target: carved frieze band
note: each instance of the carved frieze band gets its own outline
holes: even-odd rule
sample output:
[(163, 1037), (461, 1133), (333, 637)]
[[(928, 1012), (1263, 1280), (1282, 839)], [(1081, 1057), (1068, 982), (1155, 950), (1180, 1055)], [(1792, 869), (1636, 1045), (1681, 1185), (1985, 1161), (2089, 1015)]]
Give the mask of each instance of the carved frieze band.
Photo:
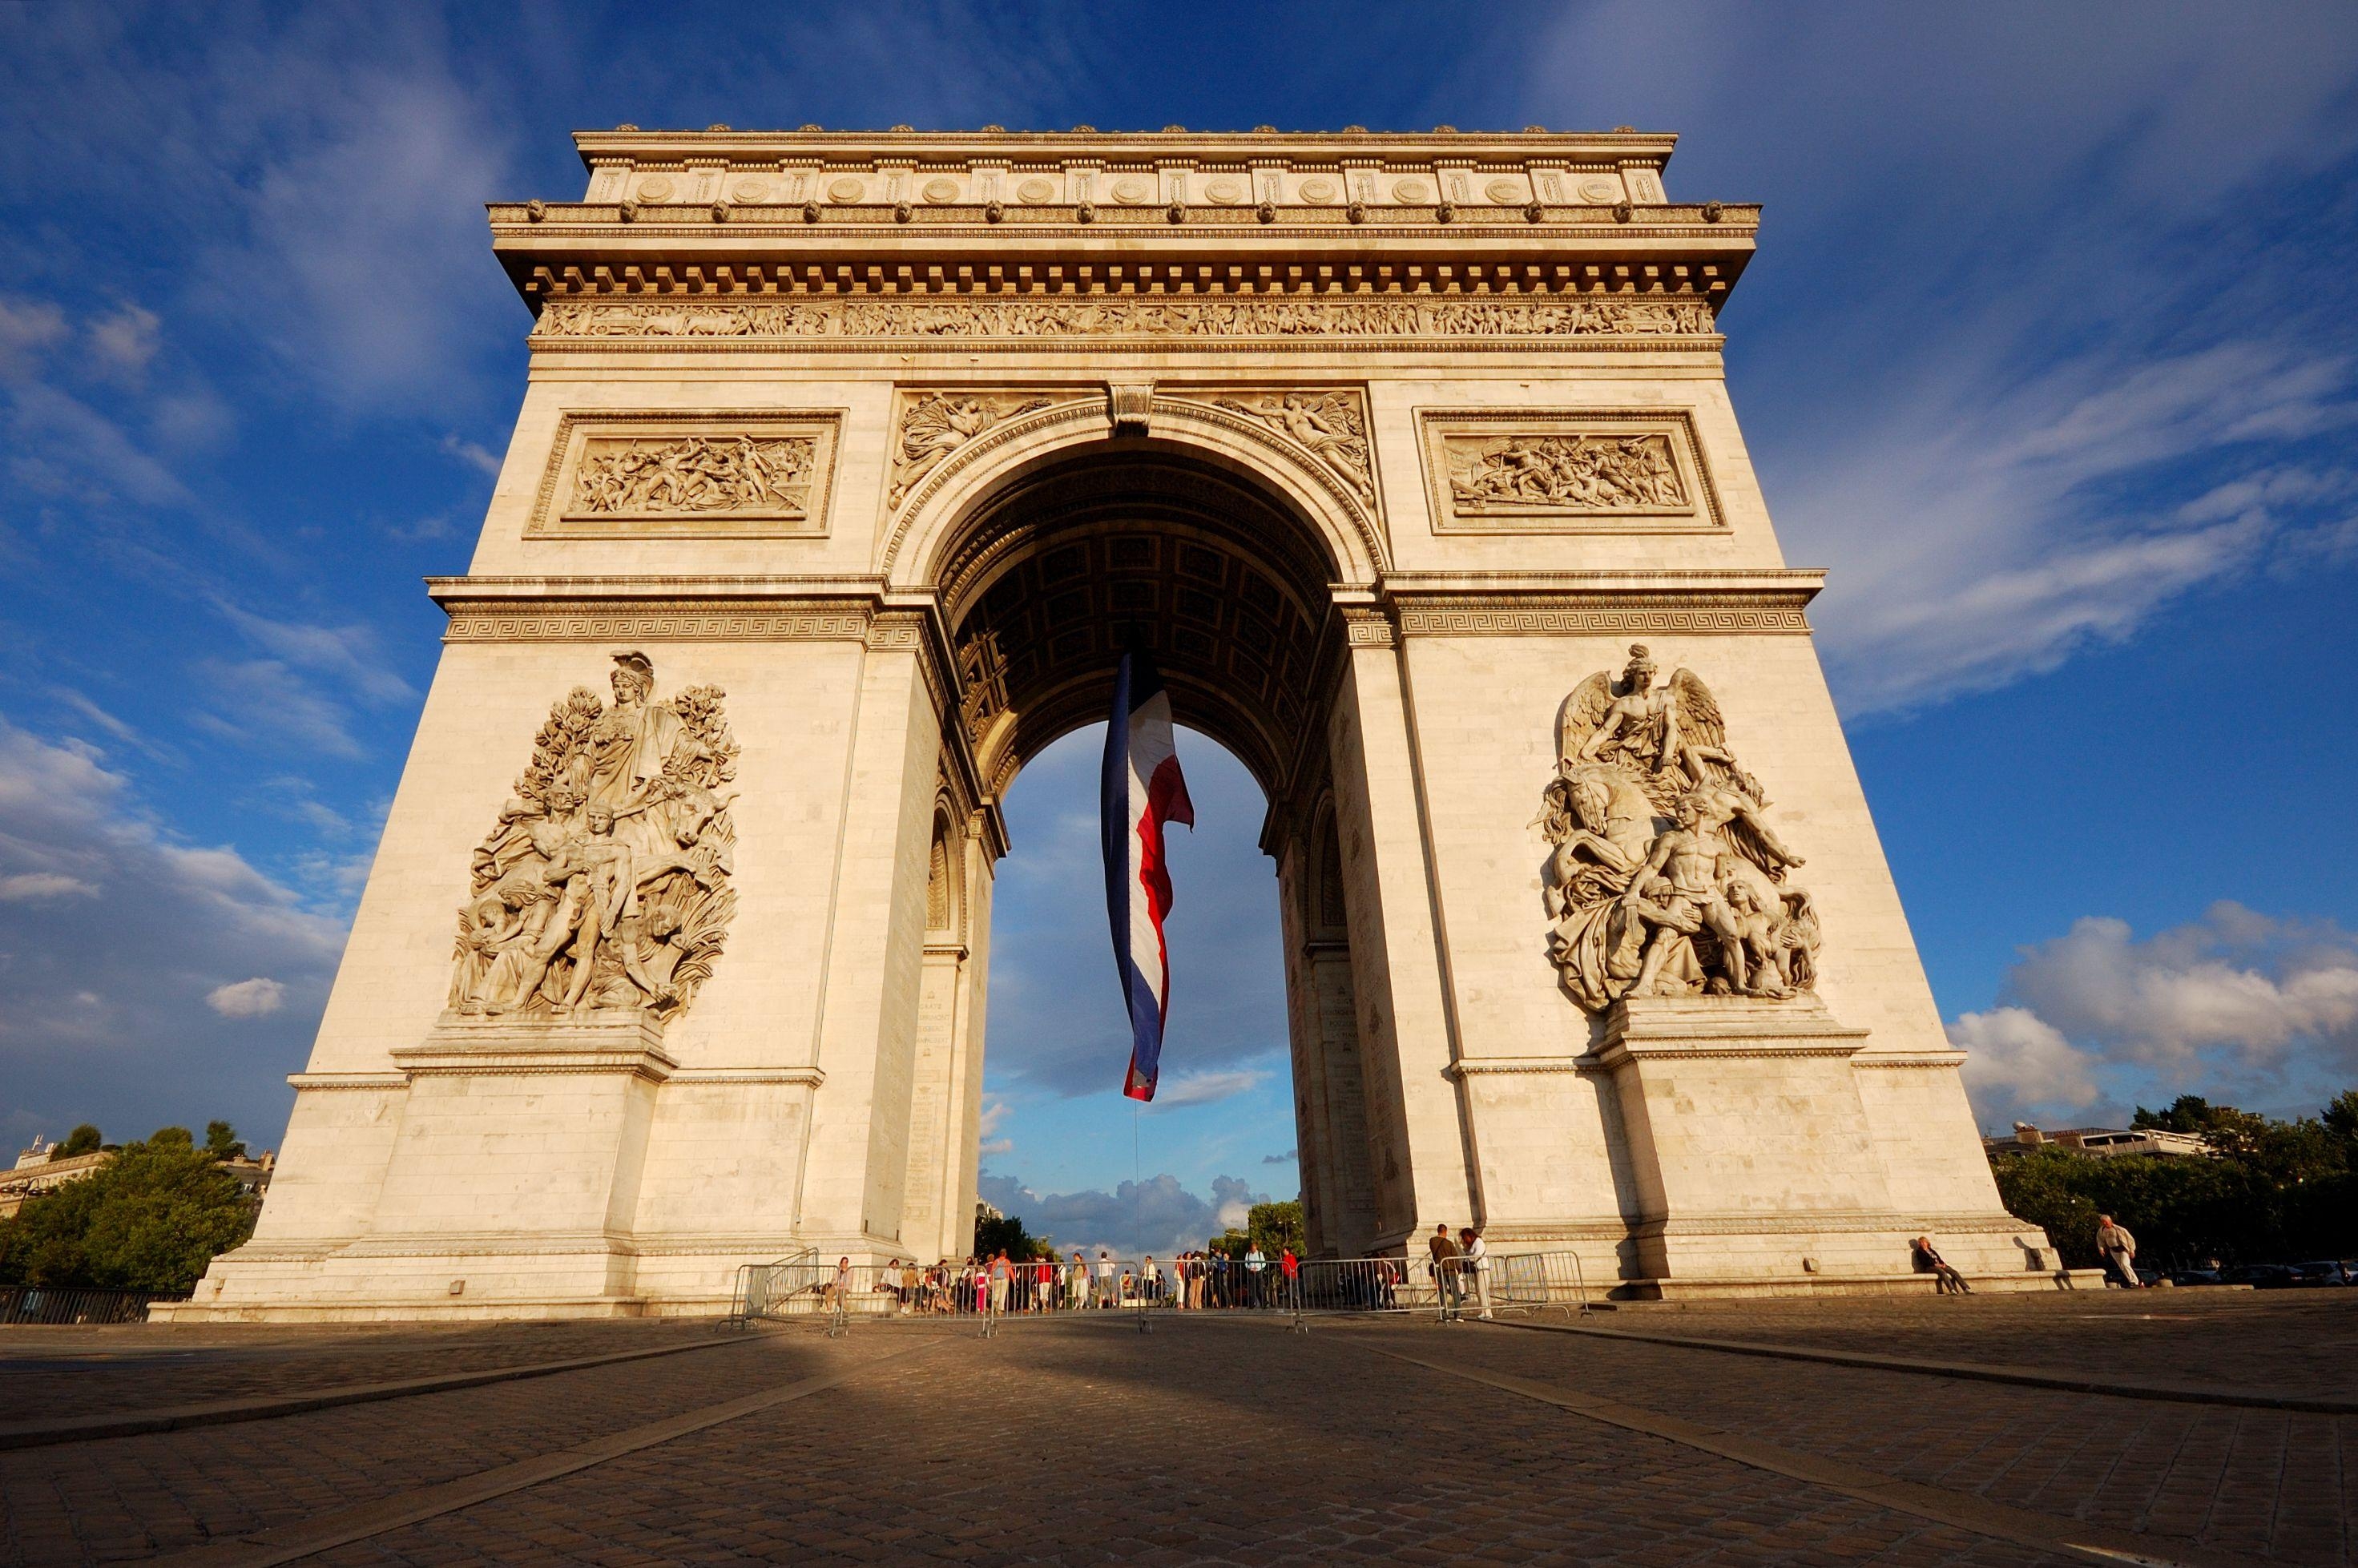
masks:
[(1720, 531), (1725, 521), (1688, 410), (1660, 409), (1513, 409), (1417, 410), (1420, 444), (1436, 532), (1488, 534)]
[(690, 341), (906, 339), (1307, 338), (1710, 339), (1715, 331), (1710, 307), (1701, 299), (1532, 297), (1221, 297), (1044, 299), (994, 297), (889, 299), (827, 297), (778, 300), (683, 299), (557, 299), (546, 304), (533, 338), (544, 347), (563, 340), (656, 339)]
[(1572, 596), (1537, 600), (1524, 597), (1402, 600), (1396, 616), (1402, 635), (1497, 635), (1754, 634), (1809, 634), (1804, 593), (1746, 595), (1704, 594), (1638, 598)]
[(675, 537), (824, 537), (843, 411), (605, 411), (568, 413), (561, 416), (546, 473), (525, 533), (529, 536), (588, 538), (649, 535)]
[(871, 615), (863, 606), (803, 604), (762, 610), (729, 600), (597, 600), (460, 602), (449, 605), (449, 623), (444, 641), (451, 643), (579, 641), (605, 639), (731, 641), (866, 641)]

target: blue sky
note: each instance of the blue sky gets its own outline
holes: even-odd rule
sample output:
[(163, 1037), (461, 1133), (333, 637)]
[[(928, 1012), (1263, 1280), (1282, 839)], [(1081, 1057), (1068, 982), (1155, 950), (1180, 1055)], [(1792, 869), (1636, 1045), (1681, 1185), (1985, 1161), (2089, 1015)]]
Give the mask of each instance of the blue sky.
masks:
[[(2358, 385), (2349, 256), (2358, 240), (2358, 18), (2342, 7), (2183, 7), (1233, 6), (514, 7), (4, 7), (0, 23), (0, 1141), (96, 1119), (114, 1136), (221, 1114), (275, 1141), (432, 667), (440, 624), (416, 579), (462, 568), (521, 391), (526, 313), (489, 258), (482, 200), (578, 193), (574, 125), (687, 124), (1612, 126), (1680, 131), (1672, 195), (1765, 201), (1763, 248), (1725, 315), (1733, 393), (1790, 559), (1834, 569), (1816, 615), (1823, 647), (1944, 1016), (1977, 1054), (1971, 1081), (1981, 1118), (2104, 1119), (2189, 1087), (2284, 1111), (2358, 1079), (2358, 949), (2352, 900)], [(1178, 853), (1182, 1018), (1168, 1070), (1196, 1099), (1140, 1118), (1135, 1173), (1125, 1106), (1076, 1065), (1120, 1038), (1099, 934), (1059, 906), (1088, 776), (1082, 737), (1037, 762), (1010, 801), (1019, 850), (1002, 871), (993, 1014), (991, 1191), (1073, 1227), (1178, 1233), (1254, 1193), (1293, 1191), (1270, 879), (1252, 784), (1204, 741), (1185, 754), (1208, 820)]]

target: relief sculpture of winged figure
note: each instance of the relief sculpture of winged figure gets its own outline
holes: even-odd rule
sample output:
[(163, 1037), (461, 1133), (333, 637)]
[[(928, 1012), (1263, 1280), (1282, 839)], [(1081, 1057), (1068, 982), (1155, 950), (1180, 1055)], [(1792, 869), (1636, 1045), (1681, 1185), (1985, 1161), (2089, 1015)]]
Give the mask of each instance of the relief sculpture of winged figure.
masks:
[(1737, 763), (1717, 701), (1699, 675), (1682, 667), (1661, 685), (1648, 648), (1639, 643), (1619, 676), (1598, 670), (1577, 684), (1558, 710), (1556, 775), (1545, 788), (1537, 826), (1552, 847), (1543, 881), (1552, 955), (1573, 998), (1593, 1012), (1628, 994), (1731, 994), (1774, 998), (1809, 989), (1815, 980), (1818, 919), (1808, 895), (1785, 885), (1790, 870), (1803, 863), (1766, 820), (1770, 803), (1758, 781)]

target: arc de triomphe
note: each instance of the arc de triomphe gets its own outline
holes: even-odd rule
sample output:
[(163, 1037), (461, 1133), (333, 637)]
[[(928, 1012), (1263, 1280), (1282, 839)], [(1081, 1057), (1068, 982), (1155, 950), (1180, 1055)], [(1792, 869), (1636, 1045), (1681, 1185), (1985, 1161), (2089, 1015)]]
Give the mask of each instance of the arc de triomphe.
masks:
[(1907, 1237), (1929, 1230), (1969, 1273), (2044, 1283), (2046, 1238), (2004, 1214), (1811, 642), (1805, 610), (1823, 574), (1785, 565), (1728, 400), (1715, 318), (1754, 249), (1758, 209), (1665, 194), (1671, 136), (1642, 134), (1221, 135), (641, 132), (580, 134), (584, 200), (492, 206), (494, 250), (535, 315), (527, 391), (468, 575), (431, 581), (449, 634), (254, 1241), (218, 1261), (180, 1316), (587, 1315), (715, 1311), (737, 1265), (802, 1249), (931, 1260), (971, 1242), (993, 867), (1008, 848), (999, 801), (1027, 758), (1104, 710), (1122, 637), (1155, 649), (1180, 718), (1230, 747), (1264, 785), (1282, 918), (1300, 1160), (1315, 1252), (1398, 1251), (1439, 1220), (1482, 1222), (1495, 1249), (1566, 1247), (1630, 1293), (1877, 1287), (1908, 1271)]

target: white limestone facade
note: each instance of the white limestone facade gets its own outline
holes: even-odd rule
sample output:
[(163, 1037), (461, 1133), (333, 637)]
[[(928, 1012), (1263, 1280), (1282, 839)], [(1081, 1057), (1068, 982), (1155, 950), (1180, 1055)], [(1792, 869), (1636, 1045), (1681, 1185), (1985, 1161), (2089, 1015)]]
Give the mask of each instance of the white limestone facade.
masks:
[[(1575, 1249), (1588, 1279), (1634, 1295), (1903, 1287), (1920, 1233), (1980, 1283), (2052, 1288), (2048, 1239), (2003, 1211), (1808, 630), (1823, 572), (1786, 565), (1728, 398), (1716, 317), (1753, 250), (1758, 209), (1668, 199), (1668, 135), (641, 132), (580, 134), (586, 199), (492, 206), (493, 247), (534, 313), (528, 386), (468, 574), (429, 584), (450, 626), (254, 1239), (217, 1262), (177, 1319), (639, 1315), (721, 1311), (737, 1266), (800, 1252), (930, 1261), (970, 1246), (979, 1132), (992, 870), (1009, 849), (998, 802), (1029, 755), (1105, 709), (1120, 637), (1154, 647), (1181, 719), (1228, 744), (1263, 783), (1282, 918), (1301, 1159), (1315, 1251), (1401, 1251), (1439, 1221), (1484, 1224), (1495, 1250)], [(1554, 802), (1602, 766), (1651, 806), (1585, 838)], [(1678, 843), (1677, 779), (1724, 792)], [(1742, 882), (1763, 909), (1749, 949), (1730, 932)]]

